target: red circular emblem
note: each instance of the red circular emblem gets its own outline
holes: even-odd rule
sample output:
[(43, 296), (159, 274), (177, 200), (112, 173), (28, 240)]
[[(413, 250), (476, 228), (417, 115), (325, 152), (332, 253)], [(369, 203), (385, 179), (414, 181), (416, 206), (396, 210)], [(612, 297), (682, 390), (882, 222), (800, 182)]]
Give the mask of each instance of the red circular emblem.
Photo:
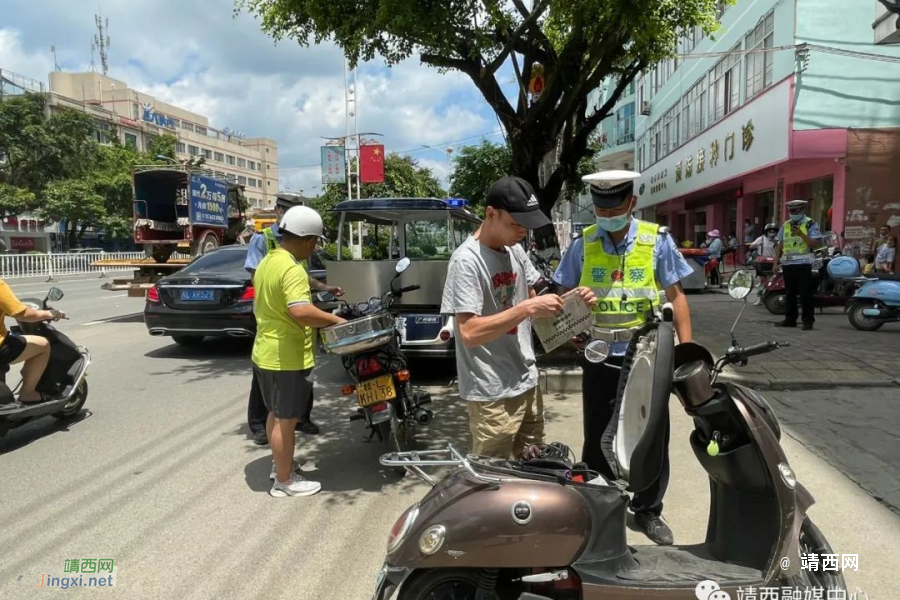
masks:
[(611, 277), (613, 282), (618, 282), (623, 280), (623, 272), (618, 269), (613, 271)]

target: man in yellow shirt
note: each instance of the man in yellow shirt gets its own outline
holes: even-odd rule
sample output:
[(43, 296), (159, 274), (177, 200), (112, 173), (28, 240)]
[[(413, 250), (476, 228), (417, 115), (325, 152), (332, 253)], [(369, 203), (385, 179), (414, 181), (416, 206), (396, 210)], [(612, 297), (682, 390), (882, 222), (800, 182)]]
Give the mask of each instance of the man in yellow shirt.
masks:
[[(22, 387), (19, 397), (19, 402), (24, 404), (40, 402), (42, 398), (36, 387), (48, 363), (50, 355), (50, 348), (47, 340), (39, 336), (21, 335), (9, 333), (5, 325), (5, 318), (10, 315), (20, 322), (56, 321), (66, 316), (61, 310), (40, 310), (27, 307), (18, 299), (4, 280), (0, 279), (0, 368), (4, 369), (13, 364), (24, 362), (22, 370)], [(0, 404), (0, 412), (5, 407)]]
[(315, 362), (315, 346), (316, 328), (343, 323), (344, 319), (318, 309), (311, 302), (309, 277), (302, 263), (314, 252), (319, 241), (325, 239), (322, 218), (310, 207), (296, 206), (286, 212), (279, 226), (283, 237), (280, 246), (268, 253), (259, 264), (254, 276), (255, 298), (254, 310), (257, 321), (257, 331), (252, 354), (254, 373), (258, 380), (264, 403), (269, 412), (266, 426), (273, 457), (273, 486), (269, 494), (276, 497), (313, 495), (321, 489), (321, 484), (304, 479), (294, 468), (295, 427), (299, 418), (305, 414), (313, 386), (312, 373)]

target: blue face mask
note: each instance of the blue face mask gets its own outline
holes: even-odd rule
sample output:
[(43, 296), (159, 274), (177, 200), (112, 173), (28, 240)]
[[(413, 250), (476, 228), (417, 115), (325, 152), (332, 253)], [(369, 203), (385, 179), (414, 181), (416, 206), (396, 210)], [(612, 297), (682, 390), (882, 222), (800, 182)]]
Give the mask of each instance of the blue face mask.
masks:
[(802, 213), (798, 214), (794, 214), (790, 215), (790, 219), (795, 223), (798, 223), (802, 221), (805, 215)]
[(616, 232), (622, 230), (628, 223), (630, 218), (630, 214), (626, 212), (624, 214), (613, 217), (596, 217), (596, 223), (598, 227), (608, 232)]

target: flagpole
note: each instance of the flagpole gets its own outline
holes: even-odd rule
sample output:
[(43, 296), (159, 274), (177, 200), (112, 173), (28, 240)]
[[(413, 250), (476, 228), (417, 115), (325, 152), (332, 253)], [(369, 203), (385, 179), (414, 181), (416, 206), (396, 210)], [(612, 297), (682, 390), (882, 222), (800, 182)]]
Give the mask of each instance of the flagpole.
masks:
[[(359, 130), (359, 114), (358, 116), (359, 105), (356, 99), (358, 96), (357, 73), (357, 69), (353, 69), (353, 86), (355, 94), (357, 94), (354, 98), (354, 106), (355, 112), (354, 121), (357, 146), (357, 200), (360, 200), (361, 188), (361, 142)], [(360, 251), (360, 258), (362, 258), (363, 236), (363, 226), (362, 221), (358, 221), (358, 240)]]
[[(349, 90), (348, 67), (348, 62), (345, 57), (344, 66), (345, 88), (345, 110), (346, 132), (345, 142), (349, 142), (350, 134), (350, 101)], [(345, 143), (345, 165), (347, 184), (347, 200), (352, 199), (352, 186), (351, 179), (352, 175), (351, 158), (348, 154), (349, 144)], [(353, 242), (353, 233), (351, 225), (348, 232), (348, 243), (352, 252)]]

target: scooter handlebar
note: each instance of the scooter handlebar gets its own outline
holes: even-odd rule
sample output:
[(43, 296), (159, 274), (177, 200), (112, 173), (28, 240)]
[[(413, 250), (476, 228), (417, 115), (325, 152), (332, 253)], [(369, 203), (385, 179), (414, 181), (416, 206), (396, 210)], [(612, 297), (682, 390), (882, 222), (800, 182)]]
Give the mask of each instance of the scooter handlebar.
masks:
[(768, 341), (748, 347), (742, 349), (739, 353), (740, 354), (747, 357), (764, 354), (789, 345), (788, 343), (782, 343), (775, 341)]

